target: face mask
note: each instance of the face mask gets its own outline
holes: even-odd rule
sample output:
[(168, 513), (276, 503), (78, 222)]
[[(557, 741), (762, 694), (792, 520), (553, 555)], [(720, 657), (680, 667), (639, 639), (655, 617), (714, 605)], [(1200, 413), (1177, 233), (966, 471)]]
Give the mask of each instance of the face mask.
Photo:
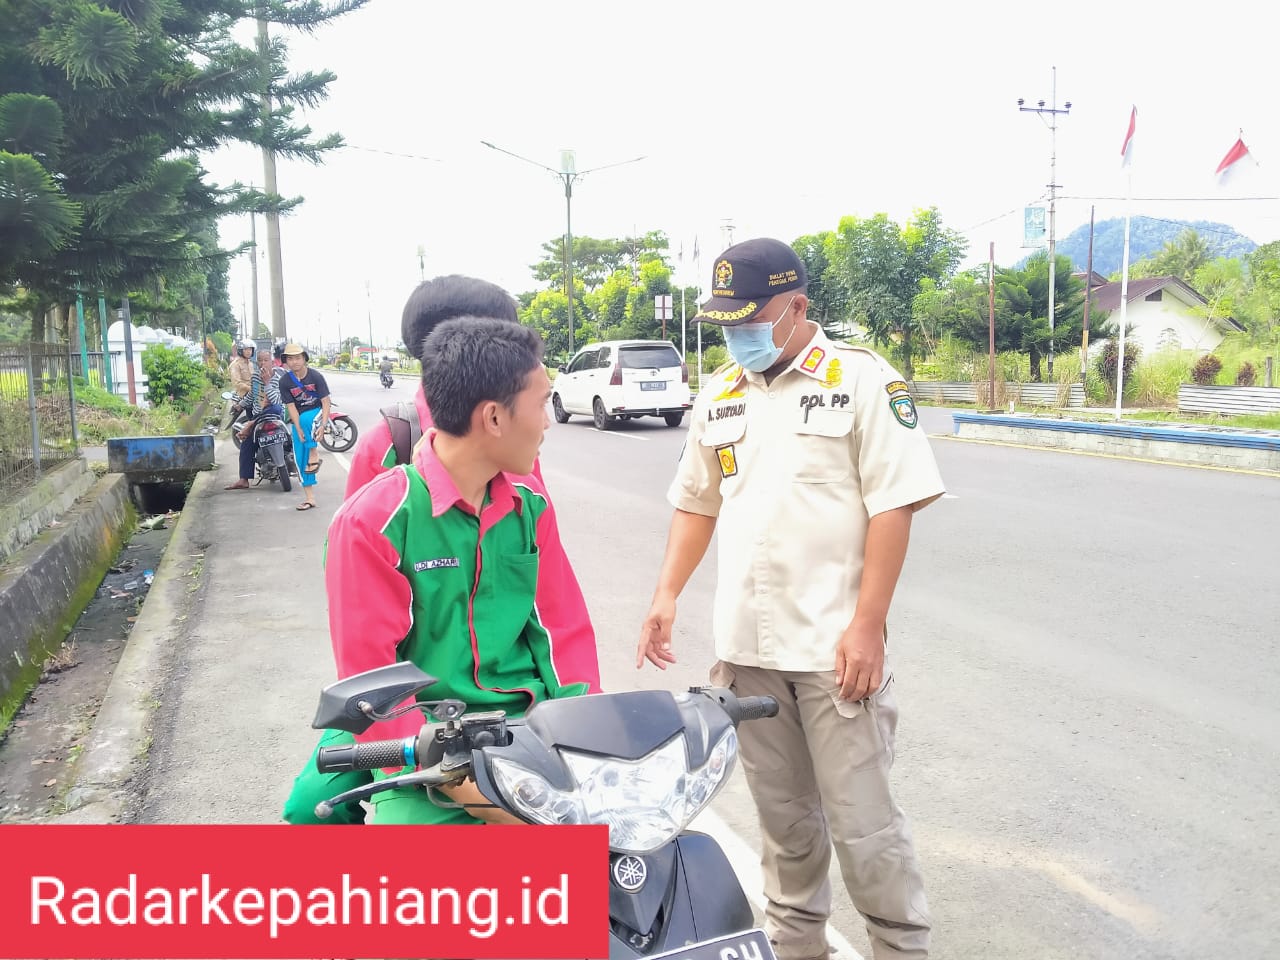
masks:
[(752, 323), (722, 328), (725, 342), (732, 359), (748, 371), (763, 372), (772, 367), (777, 361), (794, 332), (794, 328), (782, 346), (776, 346), (773, 342), (773, 329), (788, 315), (793, 296), (777, 321), (771, 324)]

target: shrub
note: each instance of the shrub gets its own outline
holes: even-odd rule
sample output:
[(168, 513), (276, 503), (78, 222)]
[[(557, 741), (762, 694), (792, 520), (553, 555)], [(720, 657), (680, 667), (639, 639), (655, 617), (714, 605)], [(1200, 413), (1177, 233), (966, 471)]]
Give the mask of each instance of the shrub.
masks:
[(351, 356), (349, 352), (343, 352), (338, 354), (335, 359), (337, 367), (345, 367), (349, 365), (351, 361)]
[(730, 358), (725, 347), (718, 345), (704, 347), (702, 354), (702, 365), (704, 374), (713, 372), (726, 362)]
[(208, 382), (202, 364), (192, 358), (182, 349), (153, 343), (144, 351), (142, 359), (143, 369), (148, 378), (148, 397), (152, 404), (170, 403), (181, 409), (189, 409), (191, 401), (199, 397)]
[[(1114, 397), (1114, 387), (1116, 379), (1119, 350), (1117, 341), (1113, 339), (1106, 342), (1096, 363), (1095, 369)], [(1125, 345), (1123, 371), (1124, 379), (1127, 385), (1131, 385), (1135, 368), (1141, 356), (1140, 345), (1128, 340)]]
[(1214, 384), (1222, 367), (1221, 359), (1212, 354), (1206, 354), (1198, 359), (1192, 369), (1192, 379), (1198, 384), (1204, 386)]
[(1245, 361), (1241, 365), (1237, 373), (1235, 380), (1236, 385), (1241, 386), (1251, 387), (1256, 385), (1257, 377), (1256, 370), (1251, 362)]
[(1187, 380), (1191, 359), (1180, 350), (1165, 348), (1145, 358), (1136, 365), (1131, 377), (1126, 372), (1126, 384), (1132, 384), (1132, 393), (1126, 388), (1126, 395), (1131, 397), (1139, 406), (1155, 406), (1176, 405), (1179, 386)]

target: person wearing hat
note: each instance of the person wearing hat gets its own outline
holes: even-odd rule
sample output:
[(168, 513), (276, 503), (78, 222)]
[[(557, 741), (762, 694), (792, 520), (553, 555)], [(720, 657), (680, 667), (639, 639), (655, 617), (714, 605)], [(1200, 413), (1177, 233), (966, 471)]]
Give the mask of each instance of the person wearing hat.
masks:
[(693, 319), (721, 326), (732, 362), (716, 372), (694, 402), (687, 442), (667, 497), (675, 509), (651, 607), (642, 625), (636, 665), (675, 663), (671, 637), (677, 598), (719, 531), (718, 569), (713, 618), (715, 654), (710, 680), (740, 696), (771, 695), (780, 705), (778, 716), (742, 725), (738, 732), (744, 769), (761, 821), (767, 930), (780, 960), (827, 957), (826, 927), (832, 902), (828, 871), (833, 844), (848, 894), (866, 922), (874, 958), (927, 957), (930, 926), (927, 902), (907, 819), (891, 795), (889, 780), (897, 718), (893, 674), (886, 659), (888, 610), (904, 560), (913, 514), (946, 492), (907, 385), (891, 366), (869, 349), (832, 341), (807, 314), (806, 267), (789, 245), (773, 239), (753, 239), (730, 247), (714, 262), (712, 296)]
[(277, 377), (282, 399), (294, 428), (294, 455), (299, 468), (305, 500), (296, 509), (303, 511), (312, 509), (316, 506), (313, 489), (316, 483), (316, 474), (322, 462), (318, 454), (318, 440), (329, 420), (330, 401), (327, 383), (322, 374), (308, 367), (309, 355), (299, 344), (289, 343), (281, 350), (286, 370)]

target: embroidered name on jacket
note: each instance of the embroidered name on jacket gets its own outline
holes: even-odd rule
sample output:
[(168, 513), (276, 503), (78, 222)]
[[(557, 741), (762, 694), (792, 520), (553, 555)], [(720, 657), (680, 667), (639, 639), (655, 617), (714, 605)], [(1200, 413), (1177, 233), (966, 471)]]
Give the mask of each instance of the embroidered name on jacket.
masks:
[(435, 559), (416, 562), (414, 565), (415, 572), (420, 572), (431, 569), (448, 568), (456, 568), (460, 566), (459, 559), (455, 557), (444, 557)]

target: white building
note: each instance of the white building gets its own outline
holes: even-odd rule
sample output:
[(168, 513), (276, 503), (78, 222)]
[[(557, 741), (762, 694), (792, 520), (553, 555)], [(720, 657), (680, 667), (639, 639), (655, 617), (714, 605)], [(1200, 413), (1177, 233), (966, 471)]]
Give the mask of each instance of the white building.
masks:
[[(1168, 346), (1207, 353), (1217, 348), (1227, 333), (1245, 329), (1231, 317), (1207, 317), (1208, 300), (1175, 275), (1129, 280), (1125, 324), (1125, 341), (1137, 341), (1145, 356)], [(1110, 323), (1118, 329), (1120, 318), (1121, 282), (1105, 282), (1092, 287), (1090, 310), (1107, 311)]]

